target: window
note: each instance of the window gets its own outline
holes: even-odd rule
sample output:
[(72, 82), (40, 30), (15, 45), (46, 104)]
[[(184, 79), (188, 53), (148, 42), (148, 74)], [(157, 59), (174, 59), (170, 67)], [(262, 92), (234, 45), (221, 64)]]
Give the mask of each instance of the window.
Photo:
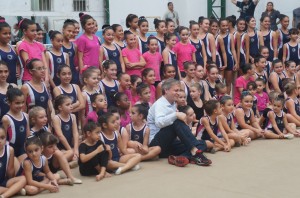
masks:
[(52, 9), (52, 0), (31, 0), (31, 5), (32, 11), (51, 11)]
[(83, 11), (87, 11), (86, 6), (86, 0), (73, 0), (73, 7), (74, 11), (82, 12)]

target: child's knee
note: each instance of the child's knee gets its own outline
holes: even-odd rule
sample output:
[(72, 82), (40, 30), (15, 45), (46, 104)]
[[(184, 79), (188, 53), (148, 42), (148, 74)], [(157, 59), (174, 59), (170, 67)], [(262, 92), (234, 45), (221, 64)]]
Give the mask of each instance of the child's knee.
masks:
[(235, 140), (233, 139), (229, 139), (229, 142), (231, 146), (234, 146), (235, 144)]
[(296, 128), (296, 124), (294, 123), (290, 123), (288, 124), (290, 128), (291, 127), (294, 131)]
[(27, 185), (25, 186), (26, 194), (29, 195), (35, 195), (39, 193), (39, 188), (38, 188), (34, 186)]

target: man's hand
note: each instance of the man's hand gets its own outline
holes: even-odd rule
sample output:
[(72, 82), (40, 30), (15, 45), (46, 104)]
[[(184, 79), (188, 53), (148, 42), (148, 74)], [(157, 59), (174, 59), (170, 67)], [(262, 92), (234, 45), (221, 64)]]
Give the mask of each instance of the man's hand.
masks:
[(178, 119), (184, 122), (186, 121), (186, 114), (182, 112), (176, 112), (176, 115), (177, 119)]
[(237, 0), (231, 0), (232, 3), (236, 5), (237, 4)]

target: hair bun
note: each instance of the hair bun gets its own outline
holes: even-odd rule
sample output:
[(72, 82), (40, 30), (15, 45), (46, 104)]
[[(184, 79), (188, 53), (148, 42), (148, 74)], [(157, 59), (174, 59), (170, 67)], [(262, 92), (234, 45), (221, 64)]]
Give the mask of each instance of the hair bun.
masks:
[(197, 22), (193, 20), (190, 20), (189, 22), (190, 26), (192, 24), (196, 24)]
[(73, 23), (74, 21), (70, 19), (66, 19), (64, 22), (64, 24), (67, 23)]
[(141, 16), (140, 15), (139, 20), (145, 20), (146, 19), (145, 16)]
[(150, 108), (150, 107), (149, 103), (143, 102), (142, 101), (141, 105), (148, 109)]
[(112, 27), (108, 24), (104, 24), (102, 27), (102, 30), (106, 29), (104, 28)]
[(51, 37), (51, 36), (54, 32), (55, 31), (51, 30), (48, 32), (49, 37)]
[(6, 22), (4, 17), (0, 16), (0, 23), (5, 23)]
[(284, 94), (280, 93), (278, 96), (278, 98), (283, 99), (285, 99)]
[(155, 25), (159, 22), (159, 19), (155, 18), (153, 22)]
[(80, 18), (85, 15), (83, 12), (80, 12), (79, 15)]

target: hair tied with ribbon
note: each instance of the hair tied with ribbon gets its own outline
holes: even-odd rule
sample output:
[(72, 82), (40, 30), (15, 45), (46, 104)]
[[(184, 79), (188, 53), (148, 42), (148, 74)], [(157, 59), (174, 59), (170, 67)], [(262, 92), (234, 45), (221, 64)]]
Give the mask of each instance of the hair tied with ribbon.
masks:
[(86, 15), (88, 14), (83, 13), (81, 17), (80, 15), (80, 20)]
[(19, 28), (21, 28), (21, 24), (23, 23), (24, 19), (25, 18), (21, 19), (21, 20), (18, 25)]

